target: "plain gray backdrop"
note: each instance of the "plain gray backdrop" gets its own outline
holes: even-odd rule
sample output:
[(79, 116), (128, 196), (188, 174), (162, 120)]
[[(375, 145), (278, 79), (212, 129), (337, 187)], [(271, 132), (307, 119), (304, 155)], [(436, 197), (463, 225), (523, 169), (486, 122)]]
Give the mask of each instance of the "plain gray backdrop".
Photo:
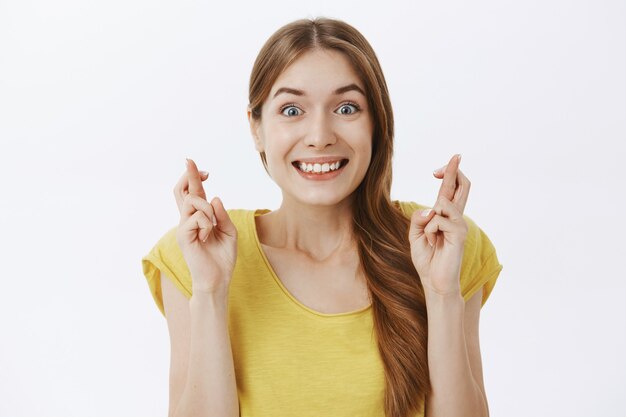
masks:
[(245, 113), (250, 70), (263, 43), (280, 26), (298, 18), (322, 16), (342, 19), (359, 29), (376, 50), (388, 83), (396, 121), (393, 198), (433, 205), (441, 182), (431, 174), (455, 153), (464, 155), (460, 168), (473, 183), (465, 211), (492, 239), (504, 268), (481, 316), (481, 345), (486, 391), (492, 416), (622, 416), (626, 365), (625, 302), (624, 141), (626, 137), (626, 4), (622, 1), (469, 1), (364, 3), (360, 1), (214, 3), (208, 1), (80, 0), (0, 0), (0, 234), (2, 277), (0, 295), (0, 416), (167, 416), (170, 341), (166, 324), (148, 290), (139, 260), (179, 218), (172, 189), (184, 171), (184, 158), (190, 157), (211, 174), (205, 185), (208, 197), (219, 196), (228, 208), (278, 208), (281, 196), (278, 188), (265, 173), (252, 141)]

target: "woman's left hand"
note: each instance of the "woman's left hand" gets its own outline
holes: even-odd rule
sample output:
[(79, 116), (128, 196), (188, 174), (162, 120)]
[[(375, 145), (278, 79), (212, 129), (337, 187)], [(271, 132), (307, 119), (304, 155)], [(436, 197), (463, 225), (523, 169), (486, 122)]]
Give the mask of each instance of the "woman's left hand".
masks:
[(438, 178), (444, 177), (436, 203), (426, 216), (422, 216), (422, 210), (417, 210), (412, 214), (409, 235), (412, 261), (419, 275), (425, 291), (429, 291), (441, 295), (460, 294), (460, 273), (466, 236), (469, 228), (463, 217), (463, 213), (468, 197), (470, 186), (470, 182), (458, 168), (460, 161), (460, 156), (454, 155), (449, 163), (433, 174)]

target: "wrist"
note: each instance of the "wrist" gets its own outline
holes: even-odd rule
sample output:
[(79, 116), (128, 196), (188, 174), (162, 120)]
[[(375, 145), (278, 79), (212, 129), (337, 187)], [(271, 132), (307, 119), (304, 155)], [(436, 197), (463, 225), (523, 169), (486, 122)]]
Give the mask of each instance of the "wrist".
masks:
[(228, 320), (228, 303), (224, 300), (201, 296), (193, 295), (190, 301), (189, 306), (192, 322), (199, 320), (203, 321), (210, 320), (220, 320), (218, 321)]
[(441, 292), (437, 290), (431, 289), (427, 287), (424, 287), (424, 291), (425, 297), (427, 303), (430, 301), (440, 303), (455, 303), (459, 301), (459, 300), (464, 302), (460, 289), (461, 288), (445, 292)]
[(212, 291), (207, 291), (197, 289), (192, 291), (192, 295), (189, 301), (191, 306), (198, 306), (215, 307), (226, 306), (228, 301), (228, 292), (220, 290)]

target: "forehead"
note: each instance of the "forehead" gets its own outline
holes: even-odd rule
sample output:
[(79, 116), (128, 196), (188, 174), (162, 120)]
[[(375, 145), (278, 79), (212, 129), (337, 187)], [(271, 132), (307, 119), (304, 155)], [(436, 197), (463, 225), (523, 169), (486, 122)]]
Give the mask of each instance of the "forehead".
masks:
[(332, 94), (338, 87), (354, 83), (365, 91), (364, 86), (348, 58), (342, 53), (337, 51), (324, 49), (317, 49), (307, 52), (299, 57), (281, 73), (272, 86), (270, 93), (270, 100), (278, 89), (285, 87), (302, 90), (307, 94)]

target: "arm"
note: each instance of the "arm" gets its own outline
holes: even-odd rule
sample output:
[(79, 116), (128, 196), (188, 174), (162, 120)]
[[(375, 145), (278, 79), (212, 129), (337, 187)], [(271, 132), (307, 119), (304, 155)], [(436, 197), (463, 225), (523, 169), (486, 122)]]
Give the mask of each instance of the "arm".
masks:
[(202, 293), (195, 293), (189, 301), (175, 287), (170, 279), (161, 274), (164, 305), (171, 341), (170, 398), (169, 417), (204, 416), (228, 416), (237, 417), (239, 413), (237, 390), (230, 339), (228, 332), (228, 318), (227, 297)]
[(426, 417), (488, 417), (489, 413), (484, 388), (478, 340), (478, 322), (482, 299), (482, 288), (465, 304), (461, 293), (445, 296), (441, 296), (430, 292), (426, 293), (428, 319), (428, 359), (432, 392), (426, 400)]

